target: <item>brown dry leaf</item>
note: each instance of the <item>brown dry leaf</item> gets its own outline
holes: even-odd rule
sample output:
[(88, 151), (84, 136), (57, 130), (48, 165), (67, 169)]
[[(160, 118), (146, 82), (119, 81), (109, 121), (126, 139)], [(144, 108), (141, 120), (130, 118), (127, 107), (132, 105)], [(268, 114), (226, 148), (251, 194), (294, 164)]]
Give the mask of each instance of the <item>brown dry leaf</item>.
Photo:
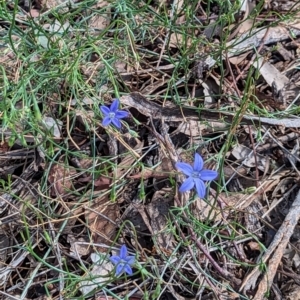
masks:
[(284, 75), (273, 65), (267, 61), (262, 57), (258, 57), (258, 59), (252, 63), (254, 67), (256, 67), (259, 71), (262, 76), (263, 77), (270, 87), (275, 88), (278, 92), (283, 90), (285, 86), (289, 83), (289, 79)]
[(299, 269), (300, 265), (300, 256), (297, 250), (299, 248), (297, 247), (293, 247), (290, 245), (285, 249), (283, 257), (289, 262), (289, 266), (288, 267), (292, 268)]
[(277, 26), (275, 27), (271, 27), (264, 29), (259, 28), (254, 30), (249, 33), (242, 34), (241, 36), (233, 40), (226, 43), (226, 45), (228, 48), (228, 57), (232, 57), (249, 50), (253, 49), (253, 47), (259, 47), (263, 42), (263, 45), (267, 45), (279, 42), (284, 40), (289, 39), (291, 34), (294, 34), (295, 36), (299, 35), (299, 31), (294, 26), (287, 29), (282, 26)]
[(225, 218), (228, 213), (227, 208), (235, 207), (237, 203), (238, 203), (244, 199), (249, 196), (242, 193), (234, 193), (230, 194), (224, 193), (220, 193), (218, 197), (223, 206), (222, 208), (223, 212), (223, 216), (219, 206), (217, 203), (214, 207), (211, 203), (215, 203), (215, 199), (213, 195), (210, 195), (207, 202), (206, 202), (201, 199), (197, 199), (194, 203), (192, 207), (193, 214), (201, 221), (208, 220), (220, 221), (224, 215)]
[[(84, 281), (80, 281), (80, 291), (81, 291), (83, 295), (87, 295), (102, 284), (104, 284), (111, 279), (108, 275), (112, 272), (112, 271), (114, 267), (113, 266), (111, 262), (105, 257), (101, 257), (101, 254), (92, 253), (91, 258), (94, 263), (93, 269), (89, 272), (86, 274), (88, 279)], [(88, 280), (91, 278), (93, 278), (93, 280)]]
[(40, 11), (36, 9), (32, 9), (29, 11), (29, 15), (34, 18), (39, 16), (40, 15)]
[[(70, 48), (69, 50), (73, 49), (73, 46), (71, 46), (67, 45), (65, 39), (61, 37), (63, 36), (60, 34), (65, 33), (71, 33), (69, 21), (64, 22), (66, 23), (61, 23), (57, 20), (54, 20), (54, 22), (50, 24), (51, 23), (47, 23), (42, 26), (45, 31), (37, 31), (35, 36), (37, 43), (46, 49), (49, 49), (51, 43), (56, 43), (59, 47), (62, 50), (68, 48), (66, 47)], [(35, 61), (39, 59), (39, 56), (35, 55), (33, 59), (34, 62)], [(47, 32), (51, 33), (51, 35), (45, 34), (45, 32)]]
[[(102, 176), (101, 176), (93, 182), (94, 186), (98, 188), (94, 190), (101, 191), (99, 190), (103, 190), (109, 188), (110, 184), (111, 186), (112, 180), (110, 178)], [(79, 177), (78, 182), (82, 183), (89, 182), (93, 181), (92, 180), (92, 176), (89, 176), (84, 178), (80, 178)]]
[(95, 115), (93, 111), (89, 111), (80, 109), (76, 109), (74, 110), (77, 118), (79, 122), (83, 124), (83, 125), (87, 125), (88, 124), (89, 126), (93, 125), (93, 121), (94, 115)]
[[(114, 203), (109, 199), (109, 195), (105, 194), (98, 197), (91, 202), (91, 206), (85, 206), (85, 212), (86, 220), (88, 227), (92, 233), (92, 242), (94, 243), (110, 245), (114, 237), (116, 225), (115, 221), (117, 220), (119, 213), (118, 207), (118, 203)], [(108, 250), (104, 248), (98, 248), (98, 252), (105, 252)]]
[(51, 168), (49, 173), (48, 180), (51, 185), (51, 191), (50, 193), (52, 197), (61, 196), (63, 196), (67, 194), (72, 190), (73, 190), (73, 183), (71, 179), (77, 174), (76, 170), (72, 167), (58, 164), (53, 164)]
[(195, 218), (201, 221), (209, 220), (213, 220), (216, 222), (221, 220), (222, 216), (219, 207), (213, 207), (211, 203), (214, 203), (215, 198), (211, 196), (210, 195), (207, 203), (203, 200), (199, 198), (195, 201), (191, 207), (192, 214), (196, 217)]
[[(90, 19), (89, 23), (89, 27), (97, 31), (105, 29), (110, 23), (109, 16), (110, 12), (110, 8), (106, 8), (106, 13), (104, 14), (96, 14)], [(92, 7), (94, 11), (95, 10), (100, 10), (100, 9), (105, 7), (109, 7), (109, 3), (106, 1), (98, 1), (98, 3)]]
[[(121, 178), (125, 172), (126, 173), (129, 170), (136, 161), (136, 157), (133, 153), (132, 156), (129, 152), (128, 156), (127, 154), (118, 165), (115, 174), (115, 178)], [(134, 150), (135, 153), (140, 154), (142, 153), (142, 149), (144, 144), (144, 142), (136, 138), (132, 138), (129, 134), (125, 134), (124, 137), (124, 139), (128, 138), (128, 140), (133, 139), (135, 143), (135, 146), (130, 148)], [(132, 141), (131, 144), (133, 144)]]
[(282, 177), (284, 176), (280, 177), (280, 181), (275, 185), (273, 185), (272, 190), (272, 194), (271, 199), (274, 199), (272, 206), (273, 206), (274, 202), (278, 202), (276, 201), (274, 200), (278, 198), (279, 194), (281, 198), (282, 194), (283, 195), (286, 197), (287, 197), (290, 191), (290, 187), (294, 184), (295, 180), (296, 179), (292, 176), (290, 176)]
[[(290, 171), (288, 170), (282, 170), (281, 172), (277, 173), (274, 175), (270, 176), (270, 178), (266, 179), (263, 183), (263, 189), (264, 193), (266, 193), (270, 191), (273, 191), (272, 197), (275, 197), (274, 188), (274, 186), (281, 186), (281, 184), (279, 184), (282, 180), (283, 177), (287, 175)], [(275, 190), (276, 192), (278, 188), (276, 188)]]
[(160, 249), (173, 249), (174, 243), (175, 245), (175, 240), (172, 233), (165, 230), (169, 227), (167, 225), (167, 221), (169, 213), (169, 210), (173, 200), (173, 192), (171, 188), (166, 188), (155, 192), (150, 203), (146, 207), (148, 217), (150, 220), (152, 235), (153, 239), (156, 241)]
[(5, 263), (8, 257), (9, 253), (9, 249), (11, 242), (11, 241), (10, 237), (1, 230), (0, 233), (0, 268), (5, 267)]
[[(0, 64), (5, 70), (11, 81), (16, 82), (18, 82), (20, 73), (19, 68), (20, 61), (15, 54), (10, 48), (9, 45), (3, 44), (5, 45), (1, 45), (0, 58)], [(18, 50), (20, 43), (20, 38), (14, 35), (12, 35), (12, 40), (14, 44), (15, 49)]]
[(62, 13), (66, 12), (69, 10), (68, 7), (70, 4), (71, 3), (75, 1), (69, 0), (40, 0), (40, 6), (45, 10), (53, 9), (58, 7), (60, 8), (59, 12)]
[[(247, 208), (254, 200), (256, 200), (261, 197), (262, 190), (265, 195), (268, 191), (273, 191), (274, 187), (274, 186), (278, 186), (282, 179), (282, 177), (284, 177), (291, 171), (287, 170), (283, 170), (275, 174), (271, 174), (270, 176), (265, 178), (263, 182), (262, 181), (259, 187), (259, 188), (256, 192), (251, 195), (245, 194), (235, 205), (236, 208), (243, 209)], [(274, 197), (274, 196), (275, 195), (271, 196)]]
[(0, 144), (0, 153), (7, 153), (10, 147), (9, 146), (7, 142), (6, 141), (2, 141)]
[(236, 207), (236, 204), (240, 202), (249, 197), (249, 195), (244, 193), (228, 193), (230, 194), (225, 193), (221, 193), (220, 196), (221, 201), (225, 203), (227, 207)]
[(165, 156), (162, 160), (162, 163), (158, 165), (155, 169), (145, 168), (140, 172), (137, 174), (132, 175), (128, 176), (128, 178), (135, 179), (139, 179), (144, 178), (142, 179), (155, 178), (166, 178), (170, 176), (175, 176), (175, 174), (173, 166), (170, 160), (166, 157)]
[(54, 137), (59, 138), (61, 137), (61, 131), (63, 123), (61, 120), (55, 119), (54, 119), (51, 117), (44, 116), (43, 119), (44, 124), (47, 129), (52, 133)]
[(133, 67), (132, 69), (129, 64), (126, 61), (122, 60), (116, 60), (114, 64), (114, 69), (119, 73), (128, 73), (129, 71), (133, 71)]
[(94, 165), (94, 159), (92, 158), (83, 158), (81, 159), (80, 160), (80, 166), (78, 166), (82, 169), (88, 169)]
[(190, 47), (192, 43), (192, 38), (188, 37), (186, 39), (183, 34), (174, 32), (175, 33), (171, 33), (170, 38), (170, 44), (169, 42), (170, 47), (175, 48), (181, 48), (183, 44), (187, 47)]
[[(75, 258), (78, 259), (79, 257), (86, 256), (89, 252), (91, 248), (87, 243), (87, 241), (82, 237), (75, 237), (74, 234), (68, 234), (67, 238), (67, 242), (71, 245), (70, 250), (70, 255)], [(80, 243), (81, 242), (83, 243)]]
[(238, 31), (236, 35), (237, 37), (243, 34), (244, 33), (249, 32), (253, 27), (253, 23), (255, 22), (251, 19), (247, 19), (241, 23), (238, 29)]
[(300, 21), (299, 23), (300, 17), (300, 13), (297, 13), (293, 19), (287, 19), (286, 21), (280, 22), (279, 21), (279, 25), (282, 25), (288, 28), (289, 27), (293, 27), (291, 28), (299, 29), (300, 31)]
[(157, 171), (160, 169), (159, 166), (154, 170), (149, 168), (144, 168), (140, 173), (128, 176), (128, 178), (133, 179), (139, 179), (144, 178), (142, 179), (157, 178), (164, 178), (169, 176), (170, 175)]
[(153, 94), (158, 88), (163, 86), (169, 81), (169, 77), (168, 76), (164, 76), (158, 80), (155, 80), (157, 79), (153, 77), (149, 80), (150, 82), (144, 87), (146, 88), (141, 89), (141, 93), (146, 94)]
[(238, 65), (242, 62), (244, 62), (246, 58), (252, 51), (248, 51), (246, 52), (239, 54), (241, 55), (230, 57), (229, 59), (230, 63), (235, 64), (233, 65)]
[[(97, 74), (99, 74), (99, 72), (105, 68), (104, 62), (103, 64), (102, 61), (97, 60), (99, 61), (90, 62), (86, 62), (85, 64), (80, 65), (81, 72), (85, 75), (85, 80), (86, 78), (87, 82), (95, 83), (97, 79)], [(101, 87), (101, 89), (102, 91), (104, 87), (105, 89), (105, 85)]]
[(254, 24), (254, 20), (252, 18), (248, 18), (250, 14), (253, 10), (255, 8), (255, 4), (252, 3), (252, 1), (246, 0), (242, 2), (242, 5), (240, 9), (240, 12), (243, 12), (243, 19), (241, 22), (240, 21), (237, 29), (235, 32), (234, 37), (238, 37), (247, 32), (250, 32), (253, 28)]
[(289, 300), (300, 300), (300, 286), (295, 284), (290, 288), (290, 289), (288, 293), (288, 296), (284, 299)]
[[(181, 48), (184, 43), (187, 47), (191, 47), (190, 46), (192, 42), (192, 39), (189, 37), (186, 38), (184, 32), (183, 34), (175, 32), (172, 32), (169, 39), (169, 43), (170, 47), (177, 48)], [(174, 10), (176, 11), (172, 12), (172, 13), (176, 14), (176, 24), (178, 24), (179, 25), (184, 23), (186, 19), (185, 15), (183, 14), (179, 16), (178, 15), (182, 9), (184, 4), (184, 1), (182, 0), (175, 0), (173, 4)]]
[(165, 251), (169, 249), (173, 249), (173, 246), (175, 242), (172, 233), (166, 232), (167, 226), (167, 221), (169, 214), (169, 209), (172, 204), (173, 198), (173, 192), (171, 188), (165, 188), (162, 190), (155, 192), (151, 201), (148, 205), (141, 203), (131, 203), (126, 210), (122, 216), (122, 220), (128, 220), (134, 225), (136, 229), (142, 232), (148, 230), (150, 232), (158, 247), (161, 251)]
[(255, 251), (261, 251), (261, 248), (258, 243), (254, 241), (249, 241), (251, 242), (247, 243), (247, 247), (248, 246), (250, 250)]
[(102, 190), (109, 187), (111, 185), (112, 181), (111, 179), (103, 176), (99, 177), (96, 181), (95, 179), (94, 186), (98, 188), (96, 189), (97, 191)]
[(277, 43), (276, 48), (277, 50), (284, 60), (285, 61), (293, 61), (294, 63), (295, 57), (295, 56), (293, 52), (292, 51), (288, 51), (282, 44), (283, 43)]
[[(274, 5), (273, 9), (276, 8), (276, 11), (280, 11), (282, 13), (283, 11), (286, 12), (290, 13), (295, 11), (299, 11), (300, 4), (299, 1), (291, 0), (292, 1), (286, 0), (282, 1), (282, 0), (280, 1), (272, 1), (273, 6)], [(296, 18), (296, 16), (293, 17)], [(299, 17), (299, 14), (298, 15)]]
[(6, 282), (8, 282), (12, 272), (24, 261), (29, 254), (29, 252), (25, 250), (20, 250), (16, 256), (15, 252), (13, 256), (11, 256), (11, 260), (9, 264), (5, 264), (5, 267), (1, 268), (0, 277), (0, 286), (1, 290), (3, 290), (2, 287), (8, 283)]
[(242, 161), (242, 164), (247, 167), (251, 168), (252, 167), (257, 167), (260, 171), (265, 171), (267, 162), (266, 156), (256, 153), (255, 156), (253, 150), (245, 146), (238, 144), (236, 144), (233, 149), (231, 153), (237, 160)]

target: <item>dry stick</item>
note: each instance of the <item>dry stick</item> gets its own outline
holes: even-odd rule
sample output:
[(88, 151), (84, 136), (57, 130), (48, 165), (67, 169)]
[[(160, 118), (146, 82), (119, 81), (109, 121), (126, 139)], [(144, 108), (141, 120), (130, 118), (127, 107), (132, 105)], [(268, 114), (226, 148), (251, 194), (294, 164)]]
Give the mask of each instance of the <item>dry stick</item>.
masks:
[(67, 134), (70, 140), (77, 149), (78, 150), (80, 151), (80, 148), (73, 139), (70, 132), (70, 121), (69, 114), (70, 114), (72, 98), (70, 97), (67, 110), (67, 117), (66, 128)]
[[(261, 258), (261, 261), (264, 263), (270, 258), (268, 269), (261, 281), (259, 285), (258, 290), (253, 300), (259, 300), (263, 299), (264, 295), (270, 288), (272, 284), (277, 269), (289, 240), (300, 217), (300, 191), (299, 191), (291, 207), (289, 212), (269, 247), (265, 253)], [(261, 273), (258, 266), (245, 278), (240, 290), (244, 290), (245, 292), (251, 288), (254, 288), (257, 280)]]
[(249, 133), (249, 135), (252, 147), (255, 163), (255, 175), (256, 183), (255, 181), (256, 187), (257, 189), (259, 186), (259, 176), (258, 165), (257, 156), (254, 140), (252, 134), (251, 127), (252, 126), (248, 125)]
[(296, 198), (292, 205), (288, 214), (285, 219), (285, 220), (275, 236), (272, 243), (278, 245), (277, 249), (274, 253), (269, 263), (269, 267), (267, 272), (264, 276), (259, 285), (258, 290), (253, 300), (258, 300), (263, 299), (264, 294), (269, 290), (273, 282), (273, 280), (277, 270), (285, 249), (293, 233), (294, 229), (297, 224), (300, 217), (300, 191), (298, 191)]
[[(181, 107), (180, 109), (176, 107), (174, 108), (163, 107), (155, 103), (148, 100), (142, 95), (138, 93), (132, 93), (129, 95), (120, 97), (121, 103), (137, 109), (140, 113), (153, 119), (161, 119), (165, 118), (169, 122), (183, 122), (186, 120), (194, 120), (199, 121), (203, 120), (207, 121), (216, 120), (220, 120), (221, 118), (229, 123), (232, 123), (232, 121), (235, 117), (235, 113), (206, 109), (201, 109), (201, 111), (197, 112), (194, 110), (187, 107)], [(240, 120), (246, 124), (254, 125), (253, 124), (261, 125), (278, 126), (283, 126), (286, 128), (296, 128), (300, 127), (300, 119), (296, 118), (291, 118), (275, 119), (264, 117), (259, 117), (251, 115), (242, 115)]]
[[(54, 244), (53, 245), (53, 249), (55, 253), (56, 251), (56, 258), (58, 262), (60, 269), (63, 269), (64, 266), (63, 266), (61, 253), (60, 248), (58, 243)], [(65, 285), (64, 276), (66, 276), (62, 273), (60, 271), (58, 276), (59, 278), (59, 290), (62, 291), (64, 290), (64, 283)], [(49, 219), (50, 234), (52, 235), (52, 239), (55, 240), (55, 229), (52, 222)], [(63, 300), (63, 296), (61, 292), (58, 299)]]
[[(231, 67), (230, 62), (228, 58), (227, 52), (226, 55), (225, 61), (231, 76), (233, 78), (233, 82), (235, 89), (235, 90), (239, 97), (241, 97), (241, 94), (237, 86), (237, 79), (236, 81), (235, 76)], [(241, 76), (241, 72), (239, 75)]]

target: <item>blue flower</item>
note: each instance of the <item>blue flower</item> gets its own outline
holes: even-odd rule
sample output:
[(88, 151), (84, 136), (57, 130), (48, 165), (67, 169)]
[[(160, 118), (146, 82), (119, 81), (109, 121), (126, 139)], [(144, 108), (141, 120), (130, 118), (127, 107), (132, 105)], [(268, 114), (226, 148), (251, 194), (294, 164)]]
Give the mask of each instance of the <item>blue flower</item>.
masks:
[(107, 126), (112, 123), (119, 129), (121, 128), (121, 124), (120, 119), (127, 117), (128, 117), (129, 113), (123, 110), (120, 110), (118, 109), (119, 105), (119, 100), (117, 99), (115, 99), (112, 103), (110, 107), (104, 106), (100, 106), (100, 108), (104, 116), (102, 123), (103, 126)]
[(115, 275), (118, 277), (119, 276), (124, 272), (128, 274), (128, 275), (132, 275), (133, 273), (131, 266), (134, 264), (135, 260), (135, 256), (128, 256), (127, 253), (127, 249), (126, 245), (122, 245), (119, 256), (115, 255), (113, 255), (110, 257), (110, 261), (116, 266), (116, 271)]
[(193, 167), (189, 164), (180, 162), (176, 163), (175, 167), (184, 173), (184, 174), (188, 176), (188, 178), (184, 181), (179, 190), (180, 192), (184, 192), (193, 189), (195, 186), (198, 195), (200, 198), (204, 198), (206, 193), (206, 188), (204, 182), (204, 181), (208, 181), (213, 180), (218, 177), (218, 172), (212, 170), (208, 170), (204, 169), (203, 168), (204, 163), (202, 158), (197, 152), (195, 155), (194, 165)]

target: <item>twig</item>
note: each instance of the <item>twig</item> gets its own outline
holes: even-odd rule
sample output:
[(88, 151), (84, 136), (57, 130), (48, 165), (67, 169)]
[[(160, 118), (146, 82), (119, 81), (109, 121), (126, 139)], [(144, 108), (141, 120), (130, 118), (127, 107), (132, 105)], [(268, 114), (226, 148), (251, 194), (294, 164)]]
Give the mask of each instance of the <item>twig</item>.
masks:
[(70, 114), (72, 98), (70, 98), (69, 101), (68, 105), (66, 119), (67, 117), (66, 128), (67, 134), (70, 140), (77, 149), (78, 150), (80, 151), (81, 150), (80, 148), (73, 139), (70, 133)]
[[(269, 247), (263, 256), (257, 260), (264, 263), (270, 258), (267, 271), (264, 275), (259, 285), (258, 290), (253, 300), (259, 300), (263, 299), (264, 295), (268, 290), (272, 284), (275, 275), (279, 264), (283, 255), (283, 253), (287, 245), (297, 223), (300, 217), (300, 191), (299, 191), (294, 202), (291, 207), (289, 212)], [(240, 290), (245, 292), (250, 289), (255, 287), (257, 280), (261, 273), (258, 265), (249, 275), (245, 278)]]
[(259, 175), (258, 166), (257, 155), (254, 141), (252, 133), (251, 127), (252, 126), (248, 125), (249, 133), (249, 135), (253, 151), (253, 154), (255, 162), (255, 180), (256, 178), (255, 182), (257, 189), (259, 186)]
[[(201, 109), (201, 111), (197, 112), (194, 110), (186, 107), (178, 108), (177, 107), (173, 108), (163, 107), (153, 102), (148, 101), (144, 96), (138, 93), (131, 93), (130, 95), (119, 97), (122, 104), (128, 105), (135, 108), (142, 114), (146, 116), (150, 117), (154, 119), (164, 119), (169, 122), (183, 122), (184, 119), (191, 120), (202, 121), (219, 120), (222, 118), (224, 122), (231, 124), (235, 117), (235, 113), (228, 112), (215, 110), (205, 109)], [(283, 126), (286, 128), (296, 128), (300, 127), (300, 118), (291, 118), (275, 119), (263, 117), (259, 117), (250, 115), (243, 115), (240, 120), (242, 123), (251, 125), (255, 124), (260, 125), (279, 126)]]

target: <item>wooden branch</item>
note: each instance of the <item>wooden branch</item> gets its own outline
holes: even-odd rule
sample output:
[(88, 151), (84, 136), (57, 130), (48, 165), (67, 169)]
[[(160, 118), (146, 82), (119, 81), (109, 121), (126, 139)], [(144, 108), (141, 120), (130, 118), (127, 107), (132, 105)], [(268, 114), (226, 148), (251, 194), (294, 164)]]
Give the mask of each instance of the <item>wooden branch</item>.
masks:
[[(271, 286), (279, 264), (281, 260), (287, 245), (293, 233), (295, 227), (300, 218), (300, 191), (299, 191), (290, 209), (290, 210), (280, 228), (277, 232), (272, 242), (267, 250), (258, 261), (265, 262), (269, 261), (267, 268), (267, 270), (263, 275), (263, 277), (259, 284), (258, 289), (255, 296), (252, 300), (259, 300), (263, 299), (265, 294), (267, 293)], [(245, 292), (250, 289), (255, 287), (258, 277), (262, 274), (257, 266), (244, 280), (240, 290)]]

